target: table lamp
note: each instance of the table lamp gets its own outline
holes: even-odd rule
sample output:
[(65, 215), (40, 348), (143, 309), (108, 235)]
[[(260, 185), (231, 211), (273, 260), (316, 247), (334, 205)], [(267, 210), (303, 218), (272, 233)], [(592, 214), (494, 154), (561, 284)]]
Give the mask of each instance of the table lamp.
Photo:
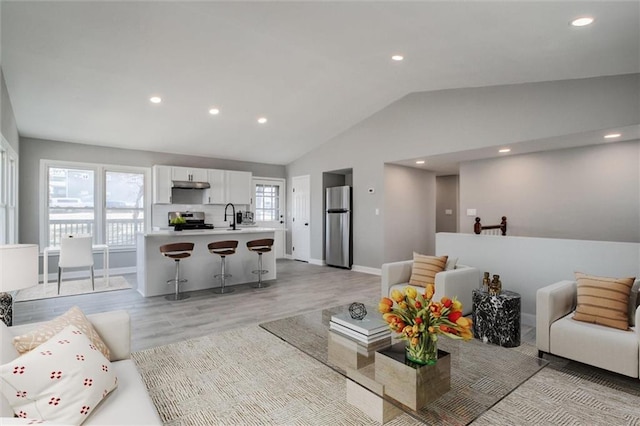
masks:
[(11, 294), (9, 292), (38, 285), (38, 258), (39, 252), (37, 244), (14, 244), (12, 245), (0, 245), (0, 317), (7, 326), (12, 326), (12, 318), (13, 302)]

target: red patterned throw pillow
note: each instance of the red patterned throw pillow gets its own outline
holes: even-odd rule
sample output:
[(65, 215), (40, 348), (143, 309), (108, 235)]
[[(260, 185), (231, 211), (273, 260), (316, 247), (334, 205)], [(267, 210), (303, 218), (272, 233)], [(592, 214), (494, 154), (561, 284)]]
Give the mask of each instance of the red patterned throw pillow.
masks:
[(71, 425), (80, 425), (107, 394), (117, 387), (117, 378), (110, 362), (92, 342), (77, 327), (70, 325), (34, 350), (0, 367), (1, 391), (10, 404), (17, 417), (21, 417)]

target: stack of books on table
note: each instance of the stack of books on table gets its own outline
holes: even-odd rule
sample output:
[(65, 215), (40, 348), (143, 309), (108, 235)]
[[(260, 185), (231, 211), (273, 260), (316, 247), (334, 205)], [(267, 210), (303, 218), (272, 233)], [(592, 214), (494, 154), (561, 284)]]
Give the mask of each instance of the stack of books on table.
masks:
[(332, 315), (330, 323), (330, 330), (338, 333), (362, 344), (366, 346), (374, 346), (377, 344), (387, 344), (391, 334), (388, 324), (383, 320), (381, 316), (370, 315), (361, 320), (354, 319), (347, 313)]

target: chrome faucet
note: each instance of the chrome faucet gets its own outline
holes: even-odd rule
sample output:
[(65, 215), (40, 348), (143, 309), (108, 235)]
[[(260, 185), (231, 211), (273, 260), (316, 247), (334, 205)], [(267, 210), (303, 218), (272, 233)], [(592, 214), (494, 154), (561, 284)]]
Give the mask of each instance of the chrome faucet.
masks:
[(224, 221), (227, 221), (227, 209), (230, 205), (232, 208), (232, 216), (233, 220), (232, 225), (232, 230), (236, 230), (236, 218), (235, 207), (232, 203), (228, 203), (225, 207), (224, 214)]

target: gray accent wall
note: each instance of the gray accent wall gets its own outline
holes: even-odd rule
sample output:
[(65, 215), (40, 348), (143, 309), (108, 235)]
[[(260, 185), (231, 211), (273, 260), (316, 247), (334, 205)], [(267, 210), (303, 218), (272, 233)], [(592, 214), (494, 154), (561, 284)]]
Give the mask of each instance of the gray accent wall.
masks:
[[(451, 175), (449, 176), (440, 176), (436, 177), (436, 232), (449, 232), (454, 233), (458, 232), (459, 224), (459, 175)], [(451, 211), (451, 214), (446, 214), (447, 209)]]
[(502, 215), (508, 216), (508, 235), (624, 242), (640, 242), (640, 140), (511, 156), (464, 163), (460, 166), (460, 212), (461, 233), (473, 233), (474, 217), (466, 217), (466, 209), (475, 209), (485, 225), (499, 224)]
[[(254, 176), (262, 177), (285, 178), (285, 166), (211, 158), (190, 156), (144, 151), (112, 148), (64, 142), (29, 138), (20, 138), (19, 194), (21, 211), (20, 226), (21, 243), (39, 243), (39, 192), (46, 189), (40, 188), (40, 160), (45, 159), (50, 160), (144, 167), (150, 167), (155, 164), (246, 171), (252, 172)], [(110, 267), (114, 268), (135, 266), (135, 255), (130, 252), (114, 252), (110, 253)], [(49, 265), (57, 266), (57, 260), (52, 256)]]
[(395, 165), (387, 164), (384, 168), (384, 188), (385, 192), (384, 207), (385, 212), (384, 231), (384, 262), (389, 262), (412, 259), (414, 251), (422, 254), (435, 255), (435, 226), (436, 222), (434, 214), (435, 210), (434, 205), (436, 186), (435, 174), (428, 171)]
[[(499, 86), (445, 90), (410, 94), (360, 122), (287, 166), (287, 177), (290, 186), (292, 177), (309, 174), (311, 178), (311, 259), (323, 259), (322, 246), (322, 172), (348, 168), (353, 169), (354, 219), (354, 264), (379, 269), (385, 258), (384, 233), (385, 216), (391, 212), (385, 212), (384, 164), (394, 161), (503, 145), (638, 124), (640, 120), (640, 73), (616, 76)], [(374, 188), (374, 194), (368, 193), (367, 188)], [(593, 173), (606, 173), (601, 168)], [(380, 208), (379, 215), (374, 214), (376, 208)]]
[(19, 136), (15, 118), (11, 102), (4, 78), (4, 77), (1, 67), (0, 69), (0, 84), (1, 88), (0, 107), (0, 130), (2, 134), (12, 147), (17, 154), (20, 155), (19, 144)]

